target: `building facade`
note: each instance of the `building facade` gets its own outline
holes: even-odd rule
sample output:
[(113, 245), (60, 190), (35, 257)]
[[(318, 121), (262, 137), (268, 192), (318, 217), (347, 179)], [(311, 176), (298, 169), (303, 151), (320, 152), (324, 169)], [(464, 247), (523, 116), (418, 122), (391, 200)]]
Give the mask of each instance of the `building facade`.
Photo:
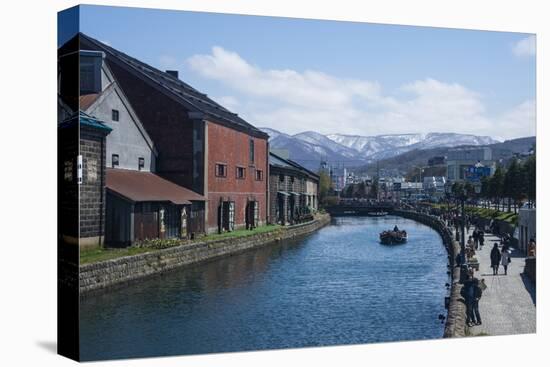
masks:
[(261, 225), (267, 222), (268, 160), (268, 135), (179, 79), (176, 72), (163, 72), (83, 34), (78, 36), (82, 49), (103, 52), (109, 69), (135, 112), (145, 130), (155, 144), (157, 155), (154, 166), (156, 173), (163, 178), (205, 197), (207, 201), (201, 209), (200, 203), (193, 204), (195, 213), (203, 209), (205, 219), (204, 232), (211, 233)]
[(522, 208), (519, 210), (517, 232), (518, 230), (518, 246), (523, 252), (527, 253), (529, 242), (532, 239), (536, 240), (536, 208)]
[(448, 150), (447, 163), (447, 179), (452, 182), (466, 180), (467, 178), (468, 172), (472, 167), (479, 166), (487, 167), (490, 175), (495, 171), (495, 161), (493, 160), (492, 149), (488, 147), (478, 147), (474, 148), (457, 148)]
[(312, 215), (318, 208), (318, 194), (319, 176), (296, 163), (270, 152), (269, 157), (269, 172), (270, 223), (285, 225), (293, 224), (312, 219)]

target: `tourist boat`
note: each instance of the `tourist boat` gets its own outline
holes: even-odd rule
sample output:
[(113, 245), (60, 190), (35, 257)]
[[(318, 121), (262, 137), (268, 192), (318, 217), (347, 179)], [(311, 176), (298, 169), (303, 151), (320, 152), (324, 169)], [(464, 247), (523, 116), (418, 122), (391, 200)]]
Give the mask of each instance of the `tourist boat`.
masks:
[(406, 231), (402, 230), (403, 231), (395, 231), (391, 230), (393, 231), (383, 231), (380, 235), (380, 242), (383, 244), (387, 245), (391, 245), (402, 244), (407, 242), (407, 235)]
[(373, 217), (382, 217), (388, 215), (388, 213), (383, 211), (378, 211), (374, 212), (368, 212), (367, 215)]

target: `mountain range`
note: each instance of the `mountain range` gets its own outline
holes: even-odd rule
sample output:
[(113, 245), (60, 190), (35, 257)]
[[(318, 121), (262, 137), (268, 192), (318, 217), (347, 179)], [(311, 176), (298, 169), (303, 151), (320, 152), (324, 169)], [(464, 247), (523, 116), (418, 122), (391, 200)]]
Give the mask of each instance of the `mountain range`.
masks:
[(500, 142), (488, 136), (480, 136), (468, 134), (448, 133), (406, 134), (397, 134), (370, 136), (335, 134), (324, 135), (316, 132), (309, 131), (291, 135), (269, 128), (260, 128), (270, 136), (270, 149), (285, 150), (289, 152), (290, 158), (310, 169), (317, 169), (321, 161), (336, 162), (350, 166), (361, 166), (375, 161), (388, 159), (412, 151), (439, 148), (447, 148), (465, 145), (472, 146), (477, 146), (494, 144)]

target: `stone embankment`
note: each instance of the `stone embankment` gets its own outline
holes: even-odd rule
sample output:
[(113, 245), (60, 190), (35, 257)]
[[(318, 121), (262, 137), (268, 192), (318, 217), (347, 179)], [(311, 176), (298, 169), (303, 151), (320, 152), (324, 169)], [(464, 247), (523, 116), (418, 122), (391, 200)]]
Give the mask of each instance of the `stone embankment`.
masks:
[(222, 239), (215, 241), (186, 244), (142, 254), (130, 256), (80, 266), (79, 283), (80, 295), (85, 294), (95, 290), (99, 290), (127, 283), (149, 276), (162, 273), (176, 268), (234, 254), (283, 240), (308, 234), (317, 230), (326, 225), (330, 222), (330, 216), (326, 214), (318, 214), (313, 221), (279, 228), (274, 231), (241, 237)]
[(459, 282), (460, 276), (460, 269), (455, 266), (455, 260), (460, 251), (460, 244), (453, 239), (452, 233), (445, 224), (445, 223), (435, 216), (414, 211), (399, 210), (395, 210), (393, 214), (417, 221), (430, 227), (437, 231), (442, 238), (448, 252), (449, 268), (451, 279), (450, 293), (448, 303), (448, 311), (444, 333), (444, 338), (458, 337), (462, 337), (466, 335), (466, 307), (460, 294), (462, 286)]

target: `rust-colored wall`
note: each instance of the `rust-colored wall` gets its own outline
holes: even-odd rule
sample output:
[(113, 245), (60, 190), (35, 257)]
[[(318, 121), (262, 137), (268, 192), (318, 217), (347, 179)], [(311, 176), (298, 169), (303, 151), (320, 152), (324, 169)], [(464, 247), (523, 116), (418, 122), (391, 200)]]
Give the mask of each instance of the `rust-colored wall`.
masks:
[[(235, 201), (235, 227), (239, 228), (245, 225), (245, 207), (248, 199), (253, 199), (259, 202), (260, 208), (259, 216), (261, 224), (265, 224), (267, 212), (267, 204), (266, 195), (268, 179), (268, 152), (267, 139), (252, 137), (248, 134), (231, 129), (212, 122), (208, 122), (208, 144), (207, 148), (208, 166), (207, 170), (208, 180), (208, 226), (209, 232), (216, 231), (218, 222), (218, 207), (221, 199)], [(215, 163), (222, 163), (227, 164), (227, 177), (216, 177), (215, 172)], [(249, 142), (251, 138), (255, 141), (255, 162), (249, 162)], [(246, 167), (246, 179), (236, 179), (236, 166)], [(263, 181), (255, 181), (255, 169), (263, 170)]]

